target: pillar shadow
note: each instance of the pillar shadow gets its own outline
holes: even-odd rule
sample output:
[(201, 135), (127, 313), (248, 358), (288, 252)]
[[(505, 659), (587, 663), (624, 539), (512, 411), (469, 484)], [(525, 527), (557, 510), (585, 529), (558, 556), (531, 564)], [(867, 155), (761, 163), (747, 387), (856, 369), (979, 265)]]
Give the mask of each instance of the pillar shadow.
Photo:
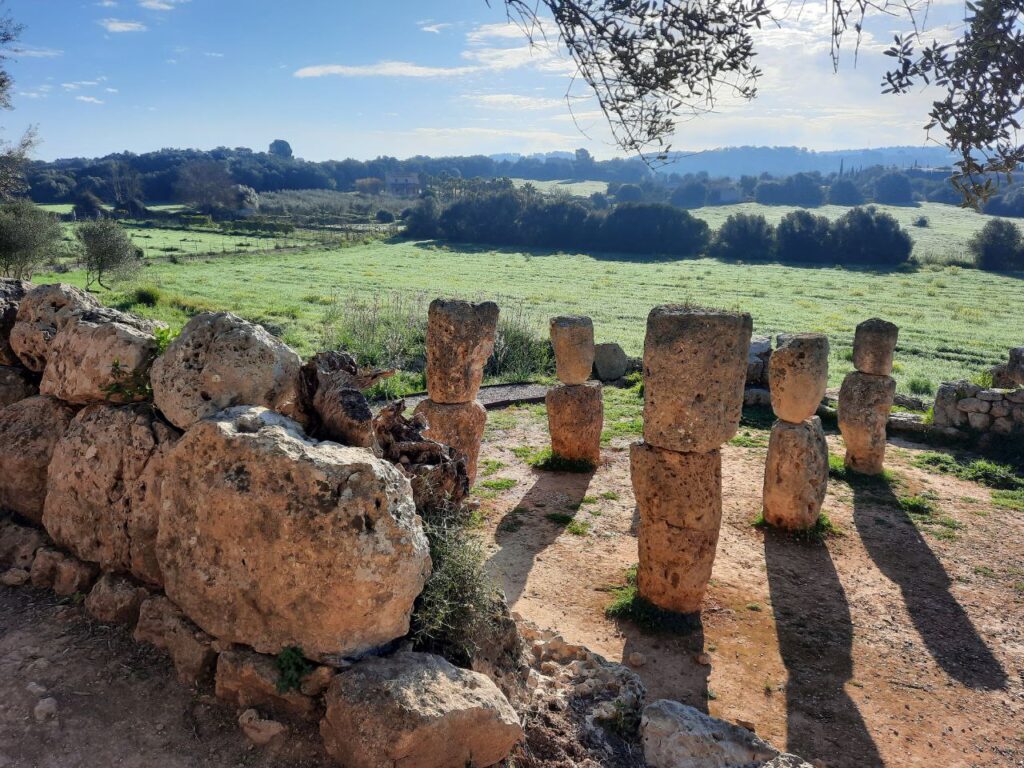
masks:
[(632, 670), (640, 677), (648, 691), (648, 702), (660, 698), (672, 698), (708, 714), (710, 665), (699, 663), (698, 658), (706, 652), (704, 628), (699, 616), (695, 616), (690, 627), (684, 632), (661, 631), (657, 632), (644, 631), (627, 620), (617, 621), (617, 627), (625, 636), (621, 664), (629, 665), (631, 656), (635, 653), (641, 653), (646, 660), (643, 666)]
[(566, 523), (549, 520), (548, 515), (575, 516), (595, 472), (574, 473), (535, 471), (535, 483), (502, 518), (498, 524), (495, 539), (500, 548), (488, 561), (488, 567), (503, 584), (507, 601), (512, 605), (519, 599), (537, 556), (563, 534)]
[(966, 612), (950, 592), (951, 579), (885, 480), (881, 478), (856, 478), (853, 483), (854, 499), (854, 521), (862, 542), (877, 567), (899, 587), (913, 623), (933, 658), (948, 675), (969, 688), (981, 690), (1004, 689), (1008, 681), (1008, 675), (976, 630)]
[(828, 549), (821, 541), (799, 541), (785, 533), (766, 528), (764, 536), (766, 566), (780, 652), (788, 674), (786, 689), (787, 723), (787, 750), (809, 760), (816, 759), (868, 768), (885, 765), (856, 705), (845, 690), (845, 685), (853, 676), (853, 626), (847, 599)]

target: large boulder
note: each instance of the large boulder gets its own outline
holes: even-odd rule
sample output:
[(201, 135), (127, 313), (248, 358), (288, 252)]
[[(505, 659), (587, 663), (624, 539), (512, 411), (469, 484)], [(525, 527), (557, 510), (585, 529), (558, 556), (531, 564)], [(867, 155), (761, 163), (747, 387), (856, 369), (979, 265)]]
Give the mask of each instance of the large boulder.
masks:
[(750, 314), (708, 310), (679, 305), (666, 305), (653, 308), (648, 317), (644, 351), (644, 439), (652, 445), (677, 451), (702, 453), (716, 449), (735, 435), (741, 416), (752, 325)]
[(427, 426), (423, 433), (425, 437), (449, 446), (455, 450), (457, 455), (465, 459), (468, 479), (471, 486), (475, 480), (482, 437), (486, 425), (487, 415), (486, 410), (480, 402), (475, 400), (469, 402), (446, 404), (427, 399), (420, 402), (414, 410), (415, 416), (424, 418)]
[(18, 524), (5, 513), (0, 512), (0, 572), (10, 568), (29, 570), (35, 557), (35, 553), (47, 543), (45, 534), (38, 529)]
[(213, 676), (217, 655), (213, 647), (213, 639), (193, 624), (176, 605), (162, 595), (154, 595), (144, 600), (141, 604), (133, 636), (137, 642), (146, 642), (170, 654), (179, 682), (190, 686), (207, 681)]
[[(303, 693), (299, 688), (289, 690), (282, 685), (281, 675), (273, 657), (242, 649), (235, 649), (218, 654), (215, 681), (215, 695), (241, 709), (255, 707), (275, 714), (304, 718), (311, 716), (316, 711), (316, 703), (312, 697)], [(306, 680), (318, 672), (303, 676), (299, 684), (303, 687)]]
[(22, 367), (10, 366), (0, 366), (0, 408), (39, 394), (38, 386), (32, 374)]
[(151, 374), (154, 402), (172, 424), (183, 429), (228, 407), (239, 405), (261, 405), (301, 421), (305, 420), (299, 394), (300, 359), (296, 353), (261, 327), (229, 313), (202, 313), (191, 319), (161, 357), (153, 363)]
[(797, 424), (779, 420), (772, 427), (767, 455), (763, 491), (763, 516), (768, 524), (790, 530), (804, 530), (813, 527), (817, 522), (826, 493), (828, 478), (828, 448), (820, 419), (815, 416)]
[(787, 334), (770, 358), (769, 367), (770, 392), (773, 410), (780, 419), (792, 423), (800, 423), (813, 416), (825, 395), (828, 379), (829, 342), (826, 334), (814, 333)]
[(82, 405), (103, 402), (121, 403), (145, 400), (149, 397), (148, 386), (149, 369), (157, 352), (157, 343), (152, 324), (112, 310), (95, 311), (85, 310), (72, 316), (50, 342), (47, 361), (39, 391), (70, 403)]
[(457, 668), (436, 655), (404, 652), (387, 658), (369, 658), (334, 678), (325, 696), (326, 712), (320, 728), (328, 754), (347, 768), (456, 768), (494, 765), (505, 759), (524, 734), (517, 714), (495, 684), (482, 674)]
[(884, 468), (884, 457), (886, 445), (886, 428), (895, 393), (896, 383), (891, 377), (872, 375), (855, 371), (846, 376), (841, 386), (838, 401), (838, 425), (846, 447), (845, 465), (858, 473), (872, 475), (881, 474)]
[(550, 336), (556, 363), (556, 375), (561, 382), (568, 385), (579, 385), (587, 381), (592, 371), (595, 353), (593, 321), (588, 316), (554, 316), (550, 321)]
[(20, 301), (16, 322), (10, 332), (9, 343), (22, 365), (37, 373), (42, 373), (46, 365), (50, 344), (62, 328), (79, 312), (92, 309), (99, 309), (100, 305), (94, 298), (77, 288), (63, 283), (39, 286), (27, 292)]
[(754, 336), (751, 340), (747, 361), (746, 386), (751, 387), (760, 387), (768, 384), (768, 368), (772, 352), (772, 341), (770, 336)]
[(159, 493), (160, 509), (157, 554), (166, 593), (200, 628), (226, 641), (242, 643), (264, 653), (277, 653), (288, 646), (299, 646), (309, 658), (339, 657), (366, 651), (407, 633), (414, 600), (420, 593), (430, 569), (427, 541), (415, 510), (409, 482), (393, 466), (364, 449), (307, 439), (297, 423), (262, 407), (241, 405), (195, 424), (169, 452)]
[(894, 351), (897, 343), (899, 328), (893, 323), (877, 318), (872, 318), (861, 323), (856, 327), (853, 348), (853, 364), (858, 372), (879, 376), (888, 376), (892, 373)]
[(437, 403), (451, 404), (470, 402), (476, 398), (482, 379), (484, 365), (492, 353), (496, 336), (499, 307), (493, 302), (474, 303), (458, 300), (436, 299), (429, 305), (426, 352), (426, 370), (427, 388), (433, 401)]
[(587, 462), (596, 466), (600, 460), (601, 433), (603, 426), (603, 401), (601, 385), (596, 383), (555, 386), (548, 390), (545, 399), (553, 454), (567, 459)]
[(594, 351), (594, 376), (602, 382), (615, 381), (624, 377), (628, 371), (629, 359), (620, 345), (613, 342), (595, 344)]
[(104, 570), (130, 572), (149, 582), (159, 584), (159, 576), (150, 565), (154, 561), (158, 509), (145, 500), (147, 469), (151, 461), (160, 461), (178, 437), (178, 432), (162, 421), (150, 405), (121, 406), (93, 405), (80, 411), (55, 447), (50, 465), (47, 496), (42, 521), (55, 542), (81, 559), (99, 564)]
[(37, 396), (18, 401), (0, 410), (0, 508), (6, 508), (37, 524), (41, 522), (47, 487), (47, 472), (55, 446), (67, 429), (74, 415), (73, 409), (57, 400), (46, 396)]
[(1013, 348), (1009, 351), (1009, 359), (1006, 368), (1007, 378), (1011, 380), (1018, 386), (1024, 387), (1024, 346)]
[(10, 333), (15, 323), (20, 302), (28, 292), (33, 289), (33, 285), (25, 281), (7, 278), (0, 278), (0, 365), (11, 366), (21, 365), (20, 361), (10, 344)]

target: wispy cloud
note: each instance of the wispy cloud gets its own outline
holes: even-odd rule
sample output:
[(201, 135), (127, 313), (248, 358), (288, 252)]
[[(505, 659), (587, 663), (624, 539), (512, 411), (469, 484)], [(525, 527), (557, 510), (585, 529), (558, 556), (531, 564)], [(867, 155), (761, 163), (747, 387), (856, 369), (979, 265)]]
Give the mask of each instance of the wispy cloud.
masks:
[(436, 78), (466, 75), (478, 71), (478, 67), (434, 67), (399, 61), (383, 61), (374, 64), (362, 65), (343, 65), (335, 64), (310, 66), (299, 69), (293, 75), (298, 78), (313, 78), (329, 76), (354, 77), (397, 77), (420, 78)]
[(421, 31), (429, 33), (438, 34), (443, 30), (452, 26), (452, 23), (436, 23), (429, 20), (417, 23)]
[(61, 87), (68, 91), (77, 90), (83, 87), (94, 87), (99, 84), (99, 80), (91, 80), (89, 81), (79, 81), (63, 83), (62, 82)]
[(108, 8), (117, 6), (116, 0), (99, 0), (95, 4), (100, 7)]
[(566, 102), (561, 99), (505, 93), (497, 93), (495, 94), (466, 94), (464, 98), (473, 102), (482, 107), (507, 110), (539, 110), (564, 107)]
[(107, 18), (98, 22), (107, 32), (116, 33), (145, 32), (147, 29), (146, 25), (140, 22), (128, 21), (112, 18)]
[(59, 49), (37, 48), (29, 46), (22, 46), (13, 50), (13, 54), (18, 57), (35, 58), (53, 58), (62, 56), (65, 52)]
[(144, 9), (155, 11), (171, 11), (188, 0), (138, 0), (138, 6)]
[(76, 96), (76, 100), (80, 102), (98, 105), (101, 105), (105, 103), (104, 101), (95, 97), (89, 96)]
[(219, 52), (204, 52), (204, 56), (212, 58), (224, 58), (226, 54)]

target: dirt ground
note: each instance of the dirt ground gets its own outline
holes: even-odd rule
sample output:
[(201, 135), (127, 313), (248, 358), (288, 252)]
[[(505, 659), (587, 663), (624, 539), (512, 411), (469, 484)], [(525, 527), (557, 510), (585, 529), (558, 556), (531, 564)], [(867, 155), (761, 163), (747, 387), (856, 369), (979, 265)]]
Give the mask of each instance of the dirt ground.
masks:
[[(512, 610), (618, 662), (639, 651), (647, 661), (637, 669), (652, 698), (673, 698), (734, 721), (745, 721), (770, 742), (826, 766), (1022, 766), (1024, 759), (1024, 520), (1019, 512), (994, 506), (986, 487), (911, 467), (910, 458), (926, 447), (895, 441), (888, 450), (892, 481), (852, 485), (831, 479), (825, 509), (841, 532), (818, 543), (803, 542), (750, 525), (759, 513), (767, 431), (746, 429), (749, 447), (723, 447), (724, 522), (712, 579), (700, 627), (688, 636), (643, 633), (631, 624), (605, 618), (610, 586), (623, 584), (625, 568), (636, 562), (637, 551), (627, 438), (613, 439), (596, 474), (542, 473), (525, 465), (513, 450), (519, 446), (543, 447), (547, 440), (544, 413), (536, 407), (511, 410), (491, 422), (482, 455), (483, 480), (515, 480), (514, 487), (498, 491), (479, 488), (493, 575), (503, 582)], [(941, 511), (963, 528), (916, 526), (896, 498), (926, 493)], [(562, 513), (585, 525), (571, 527), (546, 517)], [(830, 451), (842, 455), (841, 437), (829, 435)]]

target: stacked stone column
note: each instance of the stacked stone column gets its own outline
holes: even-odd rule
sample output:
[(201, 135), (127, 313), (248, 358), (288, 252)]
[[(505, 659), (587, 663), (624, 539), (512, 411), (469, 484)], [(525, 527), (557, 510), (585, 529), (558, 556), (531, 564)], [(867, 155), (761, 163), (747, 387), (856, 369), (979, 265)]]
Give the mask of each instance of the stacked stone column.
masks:
[(429, 398), (416, 406), (415, 413), (425, 416), (428, 427), (423, 434), (427, 437), (450, 446), (465, 457), (470, 485), (475, 481), (481, 441), (486, 421), (486, 410), (476, 398), (482, 381), (484, 365), (493, 351), (499, 310), (494, 302), (473, 303), (457, 300), (434, 299), (429, 306), (428, 314), (426, 379)]
[(563, 458), (597, 465), (600, 458), (600, 441), (603, 424), (603, 397), (600, 382), (587, 382), (593, 367), (595, 351), (593, 323), (588, 316), (559, 316), (550, 320), (550, 334), (556, 361), (556, 375), (563, 384), (550, 388), (545, 399), (553, 454)]
[(789, 530), (806, 530), (816, 524), (826, 494), (828, 475), (828, 449), (820, 419), (814, 415), (825, 394), (828, 375), (829, 342), (824, 334), (789, 334), (781, 339), (769, 362), (769, 377), (772, 407), (778, 419), (771, 429), (763, 488), (763, 516), (768, 524)]
[(868, 319), (857, 326), (854, 339), (853, 360), (856, 370), (846, 376), (840, 390), (838, 402), (838, 422), (846, 447), (845, 465), (852, 470), (866, 475), (877, 475), (883, 471), (886, 442), (886, 424), (894, 401), (896, 382), (891, 376), (894, 352), (899, 330), (895, 324), (879, 319)]
[(749, 315), (669, 305), (654, 307), (648, 318), (644, 352), (644, 440), (631, 446), (631, 476), (640, 519), (638, 538), (639, 561), (637, 578), (639, 595), (660, 608), (681, 613), (698, 612), (711, 574), (722, 516), (722, 480), (720, 446), (736, 434), (741, 416), (752, 321)]

